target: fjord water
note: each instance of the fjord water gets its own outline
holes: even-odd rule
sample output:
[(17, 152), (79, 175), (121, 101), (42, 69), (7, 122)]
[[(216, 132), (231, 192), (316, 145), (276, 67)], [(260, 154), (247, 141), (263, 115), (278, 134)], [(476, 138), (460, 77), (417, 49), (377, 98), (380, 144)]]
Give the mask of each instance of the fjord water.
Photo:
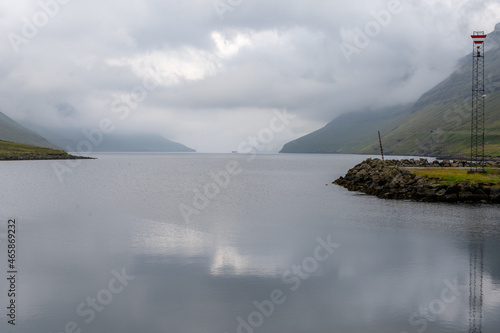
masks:
[[(467, 332), (470, 319), (469, 302), (479, 301), (469, 295), (469, 283), (481, 270), (481, 265), (476, 265), (474, 274), (470, 274), (471, 259), (482, 257), (482, 306), (474, 312), (483, 332), (499, 332), (500, 325), (500, 208), (487, 205), (453, 205), (384, 200), (347, 191), (330, 183), (367, 156), (343, 155), (262, 155), (252, 160), (249, 155), (229, 154), (99, 154), (97, 160), (85, 160), (58, 180), (51, 161), (0, 162), (0, 182), (2, 190), (0, 206), (1, 301), (0, 332), (157, 332), (217, 333), (288, 332), (364, 332)], [(17, 303), (16, 326), (7, 324), (7, 258), (6, 224), (8, 219), (17, 219)], [(209, 198), (198, 195), (209, 189)]]

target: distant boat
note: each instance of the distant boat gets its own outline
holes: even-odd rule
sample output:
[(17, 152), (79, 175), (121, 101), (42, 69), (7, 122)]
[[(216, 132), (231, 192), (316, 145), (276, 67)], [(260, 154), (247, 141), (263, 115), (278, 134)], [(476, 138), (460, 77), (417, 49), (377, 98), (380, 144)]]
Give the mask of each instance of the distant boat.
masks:
[(233, 155), (234, 154), (238, 153), (238, 151), (232, 151)]

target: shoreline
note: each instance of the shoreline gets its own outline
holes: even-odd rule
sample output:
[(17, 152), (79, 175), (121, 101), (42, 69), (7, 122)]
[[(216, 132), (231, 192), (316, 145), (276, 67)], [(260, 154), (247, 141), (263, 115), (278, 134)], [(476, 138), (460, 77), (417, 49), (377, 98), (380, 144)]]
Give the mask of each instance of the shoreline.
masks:
[[(466, 161), (470, 160), (470, 155), (437, 155), (429, 154), (425, 155), (417, 154), (400, 154), (392, 152), (388, 153), (384, 152), (384, 157), (405, 157), (409, 159), (420, 158), (418, 159), (427, 158), (433, 158), (439, 160), (455, 160)], [(306, 154), (329, 155), (348, 155), (371, 156), (380, 156), (380, 152), (372, 153), (341, 152), (302, 152), (298, 153), (286, 152), (281, 152), (281, 151), (277, 154), (301, 154), (308, 155)], [(485, 156), (485, 162), (491, 162), (500, 163), (500, 156)]]
[(50, 156), (0, 156), (0, 161), (18, 161), (37, 160), (66, 160), (87, 159), (97, 159), (93, 157), (91, 157), (77, 156), (68, 154), (69, 155), (60, 156), (56, 155)]
[[(425, 159), (413, 160), (382, 160), (369, 158), (349, 170), (345, 176), (337, 179), (332, 183), (346, 188), (350, 191), (356, 191), (386, 199), (409, 200), (423, 202), (476, 203), (489, 203), (496, 204), (500, 203), (500, 182), (486, 182), (471, 180), (459, 181), (449, 184), (442, 184), (441, 179), (424, 177), (411, 173), (410, 168), (428, 169), (437, 168), (463, 169), (471, 166), (469, 161), (454, 161), (446, 160), (429, 162)], [(489, 161), (487, 167), (500, 167), (500, 162)]]
[(59, 160), (82, 159), (96, 159), (91, 157), (86, 157), (73, 155), (61, 149), (50, 148), (31, 145), (1, 140), (0, 141), (0, 161), (8, 161), (31, 160)]

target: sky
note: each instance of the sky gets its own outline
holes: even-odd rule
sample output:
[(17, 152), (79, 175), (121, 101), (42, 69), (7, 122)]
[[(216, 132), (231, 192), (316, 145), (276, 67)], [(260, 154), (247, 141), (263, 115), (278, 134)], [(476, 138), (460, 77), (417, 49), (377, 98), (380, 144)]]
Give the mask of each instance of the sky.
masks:
[(342, 113), (379, 109), (413, 102), (423, 93), (452, 73), (458, 60), (470, 52), (471, 44), (470, 34), (476, 30), (491, 32), (500, 20), (500, 3), (496, 0), (355, 0), (349, 1), (327, 0), (197, 0), (175, 1), (146, 0), (129, 2), (114, 0), (18, 0), (0, 3), (0, 111), (16, 120), (53, 128), (103, 129), (108, 131), (157, 133), (202, 152), (229, 152), (256, 137), (261, 151), (278, 151), (283, 144), (320, 128)]

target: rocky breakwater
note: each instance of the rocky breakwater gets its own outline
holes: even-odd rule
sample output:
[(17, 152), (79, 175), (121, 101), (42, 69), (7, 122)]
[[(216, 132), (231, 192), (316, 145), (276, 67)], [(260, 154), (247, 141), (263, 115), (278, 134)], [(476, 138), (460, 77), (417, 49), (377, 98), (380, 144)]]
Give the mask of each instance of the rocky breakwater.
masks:
[[(468, 163), (464, 161), (437, 161), (429, 162), (425, 159), (415, 160), (391, 160), (383, 161), (379, 159), (368, 159), (349, 170), (345, 176), (337, 179), (333, 183), (344, 187), (351, 191), (357, 191), (382, 198), (393, 199), (412, 200), (426, 202), (469, 202), (500, 203), (500, 184), (469, 181), (458, 182), (451, 184), (443, 184), (439, 178), (428, 178), (412, 173), (407, 167), (467, 167)], [(490, 166), (498, 166), (499, 162), (491, 162)]]

